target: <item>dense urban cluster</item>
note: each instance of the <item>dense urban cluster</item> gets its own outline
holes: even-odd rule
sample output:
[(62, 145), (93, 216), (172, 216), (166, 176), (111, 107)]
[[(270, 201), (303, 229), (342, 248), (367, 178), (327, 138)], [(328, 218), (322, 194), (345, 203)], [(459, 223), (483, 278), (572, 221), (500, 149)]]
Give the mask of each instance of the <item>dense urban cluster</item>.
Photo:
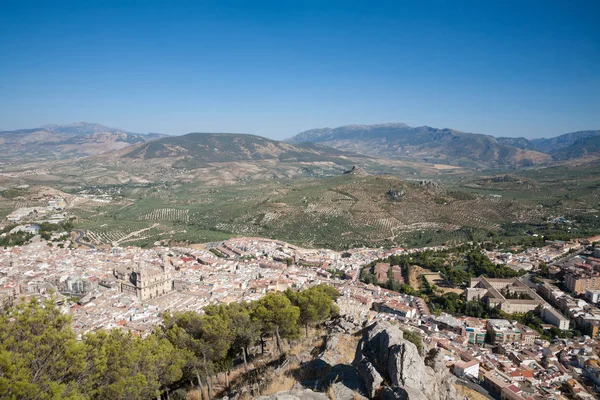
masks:
[[(301, 248), (284, 242), (262, 238), (238, 238), (200, 246), (168, 247), (157, 244), (151, 250), (134, 247), (97, 248), (75, 241), (75, 233), (56, 232), (40, 237), (40, 226), (22, 225), (28, 234), (26, 243), (0, 249), (0, 297), (4, 303), (40, 312), (28, 302), (33, 299), (45, 299), (70, 320), (74, 339), (86, 345), (94, 340), (112, 340), (119, 347), (129, 334), (143, 340), (163, 340), (155, 335), (159, 326), (170, 339), (164, 352), (180, 346), (203, 361), (206, 347), (185, 348), (187, 342), (171, 329), (196, 329), (209, 319), (216, 329), (234, 329), (227, 323), (215, 320), (235, 311), (240, 322), (263, 319), (241, 350), (230, 342), (207, 364), (190, 365), (187, 358), (173, 361), (180, 370), (171, 380), (147, 386), (157, 393), (185, 374), (196, 381), (210, 383), (204, 378), (222, 366), (230, 349), (234, 357), (247, 356), (247, 347), (262, 342), (263, 334), (272, 336), (280, 349), (281, 338), (297, 337), (302, 327), (306, 336), (310, 325), (321, 321), (334, 310), (328, 306), (308, 315), (299, 311), (318, 298), (316, 288), (335, 288), (336, 312), (366, 324), (378, 320), (395, 321), (427, 346), (442, 349), (448, 367), (461, 379), (464, 385), (509, 399), (574, 398), (593, 399), (600, 386), (599, 356), (600, 310), (596, 304), (600, 297), (600, 249), (592, 245), (597, 238), (564, 242), (556, 241), (522, 251), (499, 251), (471, 244), (458, 248), (438, 247), (411, 249), (356, 248), (344, 251)], [(273, 308), (289, 312), (284, 319), (298, 323), (292, 328), (266, 321), (270, 317), (256, 305), (275, 301)], [(152, 357), (140, 350), (139, 357)], [(220, 332), (219, 338), (231, 337)]]

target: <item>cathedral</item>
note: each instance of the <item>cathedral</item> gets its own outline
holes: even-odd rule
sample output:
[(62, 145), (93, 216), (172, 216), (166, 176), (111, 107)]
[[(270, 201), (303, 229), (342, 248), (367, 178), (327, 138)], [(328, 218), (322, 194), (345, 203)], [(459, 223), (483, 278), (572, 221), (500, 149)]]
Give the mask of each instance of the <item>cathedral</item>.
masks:
[(134, 295), (139, 299), (143, 301), (150, 299), (156, 298), (173, 291), (173, 272), (171, 263), (164, 254), (160, 266), (154, 265), (149, 265), (141, 261), (131, 267), (124, 269), (114, 269), (113, 273), (117, 281), (119, 290), (123, 293), (128, 293)]

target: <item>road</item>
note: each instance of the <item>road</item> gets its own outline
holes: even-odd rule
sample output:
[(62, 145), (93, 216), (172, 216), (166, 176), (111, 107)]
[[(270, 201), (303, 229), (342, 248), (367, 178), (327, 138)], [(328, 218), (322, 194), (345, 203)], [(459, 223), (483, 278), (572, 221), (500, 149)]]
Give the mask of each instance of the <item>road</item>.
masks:
[(78, 245), (85, 246), (91, 249), (95, 249), (95, 246), (91, 244), (83, 242), (80, 240), (85, 236), (86, 232), (83, 230), (74, 230), (75, 233), (76, 231), (77, 236), (74, 240), (74, 242), (78, 244)]

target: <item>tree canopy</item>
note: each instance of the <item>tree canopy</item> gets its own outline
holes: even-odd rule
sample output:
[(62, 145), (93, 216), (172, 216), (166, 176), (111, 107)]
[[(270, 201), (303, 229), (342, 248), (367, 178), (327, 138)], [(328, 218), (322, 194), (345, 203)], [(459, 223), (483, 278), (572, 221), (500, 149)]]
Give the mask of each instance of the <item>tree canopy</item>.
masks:
[(41, 302), (36, 300), (10, 308), (0, 315), (0, 398), (13, 399), (125, 399), (146, 399), (158, 396), (174, 384), (182, 380), (197, 380), (199, 385), (208, 384), (210, 397), (212, 393), (210, 376), (231, 369), (234, 359), (241, 356), (245, 365), (249, 348), (254, 345), (259, 337), (272, 336), (277, 340), (278, 349), (282, 351), (282, 339), (298, 337), (299, 325), (318, 324), (338, 311), (333, 301), (339, 294), (334, 288), (319, 286), (301, 292), (271, 293), (252, 303), (237, 303), (206, 306), (203, 315), (190, 311), (164, 314), (162, 326), (143, 338), (122, 330), (100, 331), (85, 334), (79, 340), (71, 327), (71, 319), (51, 300)]

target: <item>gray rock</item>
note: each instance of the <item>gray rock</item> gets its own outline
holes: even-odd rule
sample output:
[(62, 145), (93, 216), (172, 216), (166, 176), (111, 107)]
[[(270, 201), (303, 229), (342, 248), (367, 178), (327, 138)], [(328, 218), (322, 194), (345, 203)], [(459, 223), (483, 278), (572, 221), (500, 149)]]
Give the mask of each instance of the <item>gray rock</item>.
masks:
[(392, 345), (389, 349), (389, 355), (387, 369), (392, 385), (407, 388), (413, 388), (422, 393), (426, 393), (429, 389), (430, 383), (427, 378), (426, 367), (423, 360), (420, 356), (416, 347), (413, 343), (404, 340), (397, 344)]
[(362, 394), (366, 394), (366, 388), (356, 368), (349, 365), (339, 364), (332, 368), (331, 372), (324, 378), (323, 382), (325, 388), (330, 387), (333, 389), (336, 399), (337, 400), (353, 400), (353, 398), (364, 398)]
[[(362, 353), (379, 373), (390, 382), (392, 387), (382, 391), (382, 396), (389, 398), (404, 398), (412, 400), (451, 400), (459, 398), (453, 386), (454, 378), (446, 368), (441, 353), (437, 352), (430, 353), (427, 358), (427, 365), (414, 344), (404, 339), (402, 331), (399, 327), (386, 322), (377, 322), (366, 329), (363, 335), (362, 345)], [(364, 370), (361, 376), (370, 392), (374, 388), (369, 386), (369, 376)]]
[(339, 321), (339, 325), (342, 330), (349, 334), (353, 333), (357, 330), (355, 325), (348, 321), (342, 319), (342, 320)]
[(408, 393), (404, 389), (400, 388), (393, 388), (385, 386), (382, 389), (379, 394), (379, 400), (409, 400)]
[(357, 365), (358, 372), (366, 387), (367, 392), (371, 398), (375, 397), (377, 391), (380, 387), (383, 382), (383, 379), (379, 373), (368, 359), (364, 358)]
[(356, 390), (351, 389), (342, 382), (337, 382), (330, 385), (331, 389), (332, 389), (335, 400), (369, 400), (361, 394)]
[(450, 373), (445, 364), (443, 357), (443, 355), (439, 349), (432, 349), (428, 354), (425, 360), (425, 364), (428, 366), (427, 371), (433, 386), (433, 391), (439, 393), (440, 398), (449, 398), (447, 399), (459, 398), (459, 396), (454, 385), (456, 381), (455, 376)]
[(379, 322), (372, 325), (365, 332), (363, 340), (364, 340), (363, 351), (371, 360), (376, 365), (383, 366), (387, 365), (389, 356), (388, 351), (389, 348), (404, 341), (403, 338), (403, 333), (398, 326), (385, 322)]
[(327, 338), (327, 340), (324, 351), (317, 357), (331, 366), (335, 366), (343, 361), (343, 357), (338, 350), (339, 346), (339, 340), (340, 340), (338, 335), (332, 335)]
[(402, 190), (398, 190), (390, 189), (386, 194), (392, 201), (396, 202), (401, 201), (405, 194), (405, 191), (401, 189)]
[(314, 392), (309, 389), (304, 389), (300, 390), (295, 389), (288, 391), (284, 392), (280, 392), (270, 396), (263, 396), (257, 398), (260, 400), (329, 400), (325, 394), (321, 393)]

